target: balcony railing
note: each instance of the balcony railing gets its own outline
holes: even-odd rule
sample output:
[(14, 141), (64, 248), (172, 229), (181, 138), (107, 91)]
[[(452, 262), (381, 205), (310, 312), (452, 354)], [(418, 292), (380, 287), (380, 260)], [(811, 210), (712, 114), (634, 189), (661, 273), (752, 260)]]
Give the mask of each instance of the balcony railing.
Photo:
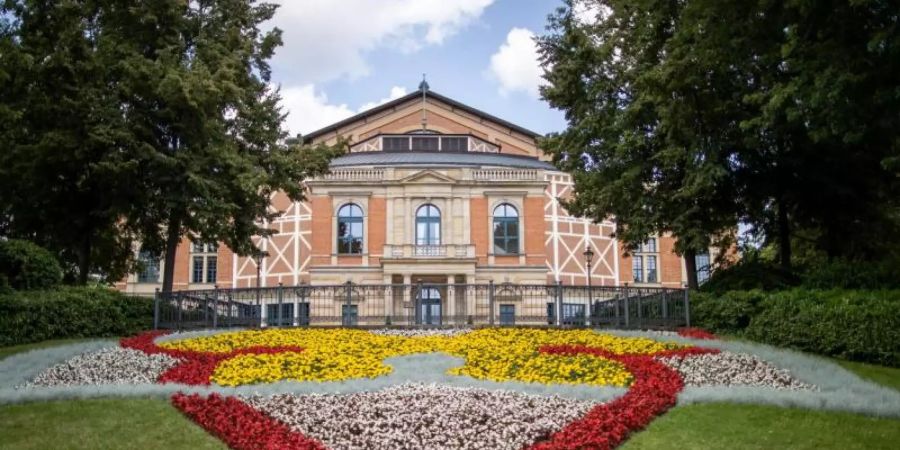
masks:
[(390, 259), (397, 258), (474, 258), (475, 254), (474, 245), (459, 245), (455, 244), (441, 245), (424, 245), (402, 244), (400, 245), (385, 245), (384, 252), (384, 258)]
[(333, 170), (321, 178), (327, 181), (378, 181), (383, 179), (384, 175), (384, 169), (340, 169), (338, 170)]
[(473, 179), (477, 181), (534, 181), (539, 180), (539, 175), (537, 170), (529, 169), (477, 169), (472, 172)]

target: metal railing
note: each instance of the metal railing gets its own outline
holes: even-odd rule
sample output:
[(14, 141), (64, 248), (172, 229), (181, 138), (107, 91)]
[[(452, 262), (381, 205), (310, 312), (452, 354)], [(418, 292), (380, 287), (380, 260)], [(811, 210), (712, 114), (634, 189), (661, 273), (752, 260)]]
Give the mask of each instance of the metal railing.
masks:
[(648, 329), (671, 329), (690, 325), (690, 300), (687, 290), (651, 287), (597, 287), (553, 285), (483, 284), (354, 284), (349, 282), (341, 285), (308, 285), (178, 291), (167, 293), (157, 292), (155, 296), (154, 327), (169, 329), (188, 329), (234, 327), (293, 327), (320, 326), (374, 327), (509, 326), (594, 327)]

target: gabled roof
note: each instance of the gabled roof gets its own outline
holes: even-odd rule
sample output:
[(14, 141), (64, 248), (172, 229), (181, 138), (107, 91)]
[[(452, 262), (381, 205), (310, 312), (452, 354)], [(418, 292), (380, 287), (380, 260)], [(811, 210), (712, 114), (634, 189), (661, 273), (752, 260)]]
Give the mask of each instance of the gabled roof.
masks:
[[(422, 95), (422, 90), (416, 90), (406, 95), (367, 110), (328, 126), (304, 135), (304, 139), (308, 141), (337, 130), (345, 126), (363, 119), (368, 116), (377, 114), (383, 111), (387, 110), (414, 99), (420, 99)], [(470, 106), (464, 104), (431, 90), (427, 90), (427, 96), (449, 105), (454, 108), (462, 110), (486, 120), (493, 122), (533, 138), (537, 138), (543, 136), (541, 134), (527, 129), (509, 122)]]

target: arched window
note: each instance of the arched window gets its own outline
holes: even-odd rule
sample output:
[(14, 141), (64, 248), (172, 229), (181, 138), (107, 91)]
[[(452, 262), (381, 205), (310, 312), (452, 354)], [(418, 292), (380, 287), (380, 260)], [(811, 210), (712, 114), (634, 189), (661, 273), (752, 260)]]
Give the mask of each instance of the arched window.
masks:
[(416, 245), (424, 246), (435, 245), (440, 245), (441, 237), (441, 221), (440, 212), (438, 208), (430, 204), (425, 204), (418, 208), (416, 215)]
[(516, 208), (509, 204), (503, 203), (495, 208), (493, 213), (494, 249), (494, 254), (519, 254), (519, 217)]
[(342, 254), (363, 254), (363, 215), (362, 210), (358, 205), (350, 203), (343, 206), (338, 210), (337, 235), (337, 253)]

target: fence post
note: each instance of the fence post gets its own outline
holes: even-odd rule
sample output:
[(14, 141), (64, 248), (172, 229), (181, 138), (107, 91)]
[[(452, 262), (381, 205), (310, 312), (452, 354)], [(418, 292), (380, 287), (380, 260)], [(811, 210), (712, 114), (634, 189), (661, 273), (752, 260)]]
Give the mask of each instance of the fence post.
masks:
[(629, 327), (629, 317), (630, 313), (629, 310), (630, 292), (626, 284), (625, 291), (624, 308), (623, 312), (624, 318), (624, 327), (627, 328)]
[(563, 285), (561, 280), (557, 280), (557, 288), (555, 301), (556, 317), (556, 326), (561, 327), (563, 323), (562, 319), (563, 309)]
[(213, 304), (213, 311), (212, 326), (214, 329), (217, 328), (218, 318), (218, 302), (219, 290), (217, 285), (214, 285)]
[(663, 287), (662, 296), (662, 309), (661, 307), (663, 322), (668, 323), (668, 289)]
[(283, 283), (279, 281), (277, 291), (278, 309), (276, 313), (276, 320), (277, 326), (283, 326)]
[(154, 294), (154, 329), (159, 329), (159, 320), (160, 310), (159, 306), (160, 302), (160, 289), (157, 287)]
[(644, 297), (641, 293), (641, 289), (638, 289), (637, 302), (637, 327), (642, 329), (643, 324), (643, 320), (642, 307), (644, 303), (643, 301)]
[(489, 293), (488, 291), (489, 299), (488, 297), (489, 303), (489, 325), (493, 326), (494, 324), (494, 281), (490, 279), (489, 284)]
[(346, 289), (345, 310), (342, 314), (342, 320), (344, 326), (352, 326), (352, 317), (351, 313), (352, 301), (352, 283), (349, 279), (346, 283)]
[(690, 318), (690, 311), (689, 290), (685, 287), (683, 294), (684, 307), (686, 323), (686, 327), (691, 327)]
[(177, 304), (176, 319), (177, 329), (180, 330), (182, 329), (182, 314), (183, 298), (183, 294), (179, 292), (178, 297)]

